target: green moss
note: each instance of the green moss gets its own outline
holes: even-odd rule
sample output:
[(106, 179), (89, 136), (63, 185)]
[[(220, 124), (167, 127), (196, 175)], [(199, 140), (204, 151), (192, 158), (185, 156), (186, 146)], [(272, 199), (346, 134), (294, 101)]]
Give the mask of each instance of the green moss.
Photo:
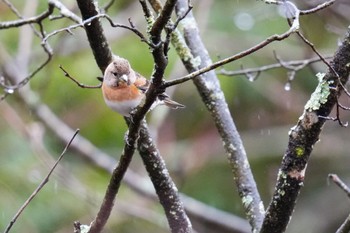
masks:
[(152, 15), (148, 17), (146, 17), (147, 27), (147, 33), (150, 33), (151, 30), (155, 21), (153, 15)]
[(332, 81), (327, 81), (323, 79), (325, 75), (324, 73), (318, 73), (316, 76), (318, 77), (319, 81), (318, 85), (315, 90), (312, 94), (309, 100), (306, 104), (305, 106), (305, 110), (310, 111), (310, 112), (319, 109), (321, 105), (326, 103), (329, 95), (330, 93), (330, 84), (332, 84)]
[(304, 154), (304, 149), (301, 147), (296, 147), (295, 150), (296, 156), (299, 157), (303, 156)]
[(191, 63), (194, 67), (198, 67), (201, 63), (201, 61), (200, 57), (198, 57), (194, 58), (189, 48), (187, 47), (183, 37), (182, 36), (178, 30), (176, 30), (172, 33), (171, 40), (172, 44), (177, 52), (178, 55), (180, 56), (181, 60), (186, 61), (184, 62), (190, 61)]

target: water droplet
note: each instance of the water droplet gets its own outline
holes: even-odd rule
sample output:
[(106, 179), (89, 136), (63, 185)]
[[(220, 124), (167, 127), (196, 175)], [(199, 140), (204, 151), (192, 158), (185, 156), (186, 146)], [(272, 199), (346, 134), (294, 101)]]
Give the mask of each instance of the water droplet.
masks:
[(9, 94), (13, 94), (14, 93), (14, 89), (8, 88), (7, 89), (6, 87), (5, 92)]
[(250, 82), (254, 82), (255, 81), (255, 77), (251, 75), (249, 75), (248, 79)]
[(239, 14), (235, 15), (234, 19), (233, 19), (236, 26), (238, 28), (243, 31), (248, 31), (252, 29), (256, 22), (254, 17), (251, 15), (247, 13), (237, 13)]
[(290, 82), (287, 82), (284, 87), (285, 91), (290, 91), (291, 90), (291, 86)]

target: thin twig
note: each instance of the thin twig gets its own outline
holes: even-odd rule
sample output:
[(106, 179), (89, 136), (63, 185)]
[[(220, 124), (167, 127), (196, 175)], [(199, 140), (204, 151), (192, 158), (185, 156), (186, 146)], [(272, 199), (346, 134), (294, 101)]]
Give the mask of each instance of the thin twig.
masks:
[[(338, 176), (339, 175), (333, 174), (329, 174), (328, 177), (328, 179), (333, 181), (338, 187), (345, 192), (348, 197), (350, 197), (350, 190), (349, 186), (344, 183)], [(337, 233), (348, 233), (350, 230), (350, 214), (345, 220), (341, 226), (340, 226), (336, 232)]]
[[(25, 24), (29, 24), (36, 36), (37, 35), (41, 40), (45, 35), (45, 33), (43, 29), (42, 22), (45, 19), (53, 12), (53, 4), (49, 3), (49, 7), (47, 11), (44, 12), (38, 16), (27, 19), (24, 19), (23, 17), (18, 11), (11, 3), (6, 0), (3, 0), (9, 7), (21, 20), (18, 20), (19, 23), (17, 27), (21, 26)], [(0, 86), (5, 89), (6, 94), (2, 96), (1, 95), (0, 101), (4, 99), (7, 95), (8, 94), (12, 94), (15, 90), (19, 89), (28, 83), (32, 77), (33, 77), (43, 68), (51, 61), (52, 55), (53, 54), (51, 46), (47, 43), (41, 43), (41, 45), (47, 55), (47, 59), (35, 69), (21, 81), (18, 83), (14, 85), (7, 85), (3, 82), (0, 82)], [(37, 23), (38, 24), (40, 28), (40, 32), (34, 28), (33, 23)], [(0, 22), (0, 30), (1, 28), (2, 30), (1, 25), (4, 26), (8, 24), (12, 25), (14, 23), (6, 23), (3, 25)], [(11, 22), (15, 22), (17, 21), (13, 21)]]
[(77, 135), (79, 133), (79, 129), (77, 129), (72, 137), (68, 143), (65, 147), (61, 154), (55, 163), (52, 167), (47, 175), (44, 179), (30, 196), (21, 207), (17, 212), (8, 225), (5, 230), (4, 233), (8, 233), (11, 229), (14, 224), (20, 215), (29, 204), (35, 197), (45, 185), (47, 183), (48, 183), (50, 177), (54, 170), (62, 159), (66, 153), (66, 152), (70, 146), (74, 139)]
[(300, 10), (300, 15), (304, 15), (311, 14), (326, 8), (333, 4), (336, 0), (331, 0), (329, 1), (328, 1), (313, 8), (308, 10)]
[(349, 233), (350, 231), (350, 215), (348, 215), (348, 216), (341, 226), (340, 226), (336, 232), (337, 233)]
[(105, 13), (107, 12), (110, 7), (114, 4), (115, 0), (111, 0), (105, 4), (102, 8), (101, 10)]
[(332, 181), (345, 192), (345, 193), (350, 199), (350, 190), (349, 186), (344, 183), (338, 176), (339, 175), (333, 174), (329, 174), (328, 177), (328, 179)]
[(297, 35), (314, 51), (314, 53), (324, 62), (322, 63), (326, 64), (329, 69), (339, 78), (339, 76), (335, 70), (330, 64), (318, 51), (313, 44), (314, 43), (312, 43), (308, 40), (307, 39), (299, 30), (297, 33)]
[(170, 42), (174, 32), (177, 28), (180, 22), (190, 13), (193, 8), (193, 7), (190, 0), (188, 0), (188, 7), (186, 11), (180, 16), (178, 16), (174, 24), (172, 21), (169, 21), (165, 29), (166, 29), (166, 38), (164, 44), (164, 53), (167, 55), (169, 48)]
[[(219, 70), (218, 73), (227, 76), (235, 76), (248, 74), (262, 72), (283, 67), (287, 68), (288, 67), (295, 69), (297, 69), (294, 67), (298, 67), (297, 70), (300, 70), (313, 63), (315, 63), (320, 61), (322, 60), (318, 57), (313, 57), (315, 58), (312, 58), (301, 60), (283, 61), (283, 64), (280, 62), (254, 68), (244, 68), (244, 70), (241, 66), (241, 69), (236, 71), (231, 71), (223, 69)], [(324, 58), (328, 60), (329, 59), (331, 59), (331, 56), (325, 56)]]
[(152, 17), (153, 17), (152, 13), (145, 0), (139, 0), (140, 3), (143, 11), (144, 13), (145, 18), (148, 19)]
[(13, 94), (15, 90), (17, 90), (21, 88), (27, 84), (31, 79), (32, 78), (50, 62), (52, 58), (52, 51), (48, 50), (48, 45), (43, 45), (43, 47), (48, 56), (46, 60), (41, 64), (33, 71), (28, 75), (20, 82), (15, 85), (6, 85), (2, 83), (0, 83), (0, 86), (4, 88), (7, 94)]
[(180, 84), (193, 79), (198, 76), (202, 74), (206, 73), (219, 67), (239, 59), (251, 54), (263, 48), (271, 43), (275, 41), (281, 41), (287, 38), (292, 34), (298, 30), (298, 28), (292, 28), (292, 26), (289, 30), (282, 34), (278, 35), (279, 34), (273, 35), (271, 36), (266, 39), (258, 44), (246, 50), (234, 55), (216, 62), (210, 65), (195, 71), (189, 74), (179, 78), (168, 81), (167, 81), (163, 84), (164, 88), (170, 87), (171, 86)]
[[(18, 18), (23, 19), (24, 19), (24, 18), (13, 4), (7, 0), (3, 0), (3, 1), (11, 10)], [(32, 24), (30, 24), (30, 26), (35, 34), (39, 37), (40, 37), (40, 34)]]
[(0, 29), (6, 29), (14, 27), (19, 27), (28, 24), (38, 23), (47, 18), (52, 14), (54, 9), (54, 5), (50, 4), (47, 10), (40, 14), (40, 15), (24, 19), (17, 20), (13, 21), (5, 22), (0, 22)]
[(48, 0), (49, 4), (52, 4), (58, 9), (61, 16), (69, 19), (76, 23), (79, 23), (83, 20), (73, 12), (66, 7), (60, 0)]
[(102, 84), (102, 83), (99, 84), (95, 86), (86, 85), (79, 82), (68, 73), (62, 66), (61, 64), (59, 67), (64, 73), (65, 77), (69, 78), (72, 81), (80, 87), (83, 88), (92, 89), (101, 88)]

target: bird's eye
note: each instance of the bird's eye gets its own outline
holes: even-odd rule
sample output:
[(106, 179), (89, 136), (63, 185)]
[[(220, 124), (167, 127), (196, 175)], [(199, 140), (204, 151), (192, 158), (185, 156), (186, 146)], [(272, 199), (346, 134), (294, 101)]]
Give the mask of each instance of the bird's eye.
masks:
[(116, 77), (117, 77), (117, 72), (110, 72)]

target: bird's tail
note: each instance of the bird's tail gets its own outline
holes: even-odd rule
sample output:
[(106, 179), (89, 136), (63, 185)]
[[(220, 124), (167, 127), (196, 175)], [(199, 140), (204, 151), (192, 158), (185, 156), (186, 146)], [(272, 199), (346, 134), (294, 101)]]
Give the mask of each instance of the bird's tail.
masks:
[(185, 108), (185, 105), (183, 105), (175, 101), (170, 99), (170, 97), (165, 93), (163, 93), (158, 96), (158, 97), (161, 102), (168, 107), (173, 108), (171, 109)]

